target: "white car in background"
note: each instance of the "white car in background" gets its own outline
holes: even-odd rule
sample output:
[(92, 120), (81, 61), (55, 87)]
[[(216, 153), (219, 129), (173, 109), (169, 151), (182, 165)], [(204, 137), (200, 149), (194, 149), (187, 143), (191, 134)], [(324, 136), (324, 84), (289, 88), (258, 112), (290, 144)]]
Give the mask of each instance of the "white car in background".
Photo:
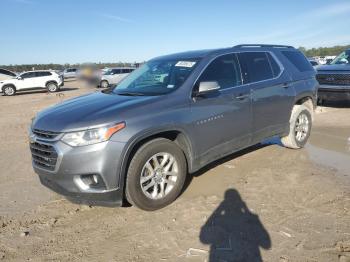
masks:
[(10, 79), (17, 76), (16, 75), (14, 72), (4, 69), (0, 68), (0, 81)]
[(60, 75), (53, 71), (39, 70), (41, 71), (31, 71), (25, 72), (11, 79), (0, 81), (0, 92), (3, 92), (5, 95), (10, 96), (15, 95), (19, 91), (23, 91), (35, 89), (46, 89), (50, 92), (57, 92), (60, 87), (64, 85), (63, 76)]
[(129, 74), (136, 69), (132, 67), (117, 67), (115, 68), (111, 68), (104, 73), (102, 75), (100, 80), (98, 84), (99, 87), (106, 88), (110, 86), (110, 85), (114, 85), (117, 84)]

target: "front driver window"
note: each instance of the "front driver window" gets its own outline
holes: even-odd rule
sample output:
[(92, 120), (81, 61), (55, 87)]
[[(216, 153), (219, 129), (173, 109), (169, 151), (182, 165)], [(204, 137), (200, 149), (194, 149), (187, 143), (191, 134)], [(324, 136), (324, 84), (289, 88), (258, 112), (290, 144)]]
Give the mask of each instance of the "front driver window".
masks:
[(35, 73), (33, 72), (27, 72), (29, 73), (25, 73), (19, 76), (22, 77), (20, 78), (25, 79), (35, 77)]
[(200, 82), (213, 81), (219, 82), (220, 89), (224, 89), (236, 86), (242, 84), (240, 68), (238, 62), (237, 58), (235, 54), (230, 54), (226, 55), (223, 55), (219, 57), (212, 61), (199, 78), (197, 82), (197, 87)]

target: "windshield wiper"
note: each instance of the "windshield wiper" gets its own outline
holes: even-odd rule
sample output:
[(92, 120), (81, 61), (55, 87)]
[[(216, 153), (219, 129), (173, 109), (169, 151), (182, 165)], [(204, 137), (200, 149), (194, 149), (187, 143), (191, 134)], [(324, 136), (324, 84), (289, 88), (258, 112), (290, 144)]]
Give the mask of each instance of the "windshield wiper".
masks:
[(115, 94), (119, 95), (132, 96), (145, 96), (145, 95), (144, 93), (132, 92), (119, 92)]

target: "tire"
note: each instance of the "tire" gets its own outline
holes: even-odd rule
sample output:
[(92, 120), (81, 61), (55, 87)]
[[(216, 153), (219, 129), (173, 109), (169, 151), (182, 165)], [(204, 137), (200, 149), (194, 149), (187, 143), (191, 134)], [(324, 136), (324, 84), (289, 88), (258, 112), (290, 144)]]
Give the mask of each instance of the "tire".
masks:
[(3, 91), (5, 96), (12, 96), (16, 94), (16, 89), (15, 87), (11, 85), (8, 85), (3, 87)]
[(103, 88), (108, 88), (109, 86), (109, 84), (107, 80), (102, 80), (100, 83), (100, 87)]
[[(161, 138), (157, 138), (146, 143), (137, 150), (130, 163), (127, 174), (126, 181), (126, 187), (125, 191), (128, 202), (143, 210), (150, 211), (156, 210), (165, 207), (174, 201), (178, 196), (183, 188), (187, 173), (187, 165), (184, 153), (175, 143), (167, 139)], [(156, 159), (159, 164), (158, 169), (154, 159)]]
[(46, 84), (46, 87), (49, 92), (53, 93), (58, 91), (59, 89), (58, 85), (56, 85), (58, 84), (54, 82), (50, 82)]
[(290, 121), (290, 130), (287, 136), (281, 138), (281, 141), (284, 146), (288, 148), (297, 149), (304, 147), (310, 135), (312, 126), (312, 113), (310, 109), (304, 105), (295, 105), (292, 111)]

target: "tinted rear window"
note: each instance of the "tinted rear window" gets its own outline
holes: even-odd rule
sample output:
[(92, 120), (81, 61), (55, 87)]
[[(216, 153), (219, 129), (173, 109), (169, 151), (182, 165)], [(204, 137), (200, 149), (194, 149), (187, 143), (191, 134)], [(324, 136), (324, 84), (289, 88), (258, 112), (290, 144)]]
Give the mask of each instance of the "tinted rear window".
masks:
[(297, 69), (301, 72), (312, 71), (314, 70), (311, 64), (310, 63), (303, 54), (297, 51), (282, 51), (282, 53)]
[(274, 78), (273, 73), (273, 72), (266, 52), (245, 52), (239, 54), (239, 57), (242, 67), (246, 82), (247, 81), (252, 82), (256, 82)]
[(49, 72), (36, 72), (36, 76), (38, 77), (49, 76), (52, 74)]

